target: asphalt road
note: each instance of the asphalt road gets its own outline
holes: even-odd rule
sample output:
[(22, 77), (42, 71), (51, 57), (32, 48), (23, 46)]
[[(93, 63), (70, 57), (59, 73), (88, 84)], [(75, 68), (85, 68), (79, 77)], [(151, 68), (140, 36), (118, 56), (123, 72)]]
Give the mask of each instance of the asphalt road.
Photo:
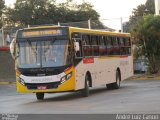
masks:
[(42, 101), (37, 101), (35, 95), (36, 94), (19, 94), (16, 92), (15, 85), (0, 85), (0, 113), (26, 114), (115, 114), (119, 113), (140, 114), (146, 113), (151, 114), (156, 114), (160, 113), (160, 80), (141, 81), (131, 80), (126, 80), (128, 81), (123, 81), (121, 85), (121, 88), (117, 90), (107, 90), (105, 86), (101, 86), (97, 88), (92, 89), (89, 97), (81, 97), (80, 93), (76, 92), (72, 93), (63, 93), (47, 94), (45, 95), (45, 99)]

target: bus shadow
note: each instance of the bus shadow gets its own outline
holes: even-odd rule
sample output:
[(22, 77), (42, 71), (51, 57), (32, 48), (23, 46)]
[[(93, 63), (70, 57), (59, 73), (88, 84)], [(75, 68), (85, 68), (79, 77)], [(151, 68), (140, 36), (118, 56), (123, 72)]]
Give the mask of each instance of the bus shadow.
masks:
[[(81, 92), (79, 91), (75, 92), (70, 92), (65, 94), (63, 93), (56, 93), (59, 94), (59, 95), (52, 97), (53, 96), (46, 98), (43, 99), (45, 100), (35, 101), (36, 103), (39, 102), (46, 102), (61, 101), (67, 101), (67, 100), (69, 101), (77, 99), (85, 99), (89, 97), (82, 97)], [(127, 86), (123, 86), (119, 89), (110, 90), (105, 87), (90, 89), (90, 91), (89, 98), (101, 95), (107, 93), (114, 92), (118, 93), (117, 92), (128, 88)]]

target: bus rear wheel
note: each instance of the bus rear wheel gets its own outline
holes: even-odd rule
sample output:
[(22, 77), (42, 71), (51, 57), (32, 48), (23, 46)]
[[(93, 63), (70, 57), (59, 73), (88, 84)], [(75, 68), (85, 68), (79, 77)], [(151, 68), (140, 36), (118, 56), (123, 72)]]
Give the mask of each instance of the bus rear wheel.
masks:
[(85, 80), (85, 85), (84, 89), (81, 90), (81, 95), (84, 97), (88, 97), (89, 95), (89, 77), (90, 76), (86, 75)]
[(119, 71), (116, 71), (116, 82), (114, 83), (108, 84), (106, 85), (108, 89), (119, 89), (120, 88), (120, 84), (121, 80), (120, 73)]
[(44, 93), (36, 93), (36, 96), (37, 100), (43, 100), (44, 98)]

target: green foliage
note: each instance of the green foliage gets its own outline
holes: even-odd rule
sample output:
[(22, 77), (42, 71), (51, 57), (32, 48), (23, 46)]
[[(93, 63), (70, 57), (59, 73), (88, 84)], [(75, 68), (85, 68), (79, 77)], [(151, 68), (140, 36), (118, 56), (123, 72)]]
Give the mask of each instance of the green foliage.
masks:
[(56, 0), (17, 0), (14, 8), (7, 8), (6, 13), (7, 16), (10, 21), (10, 22), (15, 23), (21, 25), (32, 25), (51, 24), (56, 24), (59, 22), (70, 22), (85, 21), (89, 19), (98, 20), (99, 16), (99, 14), (94, 10), (92, 5), (88, 3), (85, 2), (79, 5), (72, 2), (72, 0), (67, 0), (67, 2), (58, 4), (57, 2), (56, 4)]
[(160, 33), (160, 16), (147, 15), (149, 16), (145, 16), (140, 20), (139, 21), (135, 27), (133, 32), (132, 33), (132, 34), (138, 42), (137, 41), (137, 45), (140, 49), (141, 47), (141, 54), (139, 55), (145, 55), (148, 60), (149, 68), (151, 73), (157, 73), (160, 67), (159, 61), (160, 59)]
[(147, 0), (147, 2), (145, 3), (146, 9), (149, 11), (146, 11), (150, 14), (155, 14), (155, 0)]
[(1, 28), (3, 23), (2, 22), (2, 16), (3, 10), (5, 6), (4, 4), (5, 4), (4, 0), (0, 0), (0, 28)]
[(49, 19), (48, 18), (47, 14), (51, 8), (52, 10), (53, 8), (53, 6), (49, 6), (48, 1), (40, 0), (17, 0), (15, 4), (15, 7), (13, 8), (7, 8), (6, 14), (10, 21), (14, 22), (15, 23), (19, 23), (21, 25), (26, 25), (30, 24), (31, 25), (37, 23), (41, 24), (43, 21), (44, 23), (46, 18), (49, 22), (51, 20)]
[(155, 1), (153, 0), (147, 0), (145, 4), (142, 4), (133, 9), (132, 16), (130, 16), (129, 22), (125, 23), (125, 26), (124, 31), (127, 32), (131, 32), (136, 24), (138, 23), (136, 22), (143, 18), (143, 16), (151, 14), (154, 14), (155, 12)]
[(2, 10), (4, 9), (5, 5), (3, 4), (5, 4), (4, 0), (0, 0), (0, 18), (2, 15)]

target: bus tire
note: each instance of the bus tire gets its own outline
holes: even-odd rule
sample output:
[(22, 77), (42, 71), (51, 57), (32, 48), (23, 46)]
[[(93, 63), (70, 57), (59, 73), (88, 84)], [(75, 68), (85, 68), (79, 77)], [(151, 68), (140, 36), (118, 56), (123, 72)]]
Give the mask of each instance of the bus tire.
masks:
[(111, 90), (112, 88), (113, 90), (113, 83), (108, 84), (106, 85), (107, 89)]
[(120, 88), (121, 76), (120, 78), (120, 73), (117, 69), (116, 74), (116, 81), (117, 82), (113, 83), (113, 89), (119, 89)]
[(85, 77), (85, 85), (84, 89), (81, 90), (81, 95), (84, 97), (88, 97), (89, 95), (89, 76), (87, 74)]
[(36, 93), (36, 96), (37, 100), (43, 100), (44, 98), (44, 93)]
[(106, 85), (108, 89), (119, 89), (120, 88), (121, 76), (120, 78), (120, 73), (117, 69), (116, 74), (116, 82), (114, 83), (108, 84)]

